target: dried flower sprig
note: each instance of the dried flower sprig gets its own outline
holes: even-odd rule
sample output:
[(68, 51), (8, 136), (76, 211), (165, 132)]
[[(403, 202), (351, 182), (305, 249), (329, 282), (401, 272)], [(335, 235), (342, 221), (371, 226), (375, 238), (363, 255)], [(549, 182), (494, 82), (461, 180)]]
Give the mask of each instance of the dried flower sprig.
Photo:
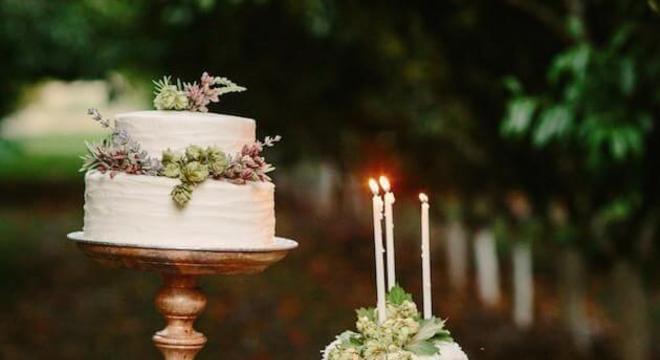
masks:
[(278, 135), (274, 137), (266, 137), (263, 142), (259, 141), (249, 145), (244, 145), (240, 153), (230, 157), (229, 165), (221, 177), (237, 184), (243, 184), (249, 181), (271, 181), (271, 179), (267, 174), (275, 170), (275, 167), (265, 161), (261, 154), (265, 147), (273, 147), (282, 137)]
[(131, 139), (129, 135), (123, 130), (116, 128), (114, 122), (104, 117), (95, 109), (89, 109), (88, 114), (103, 127), (111, 129), (112, 133), (100, 143), (85, 143), (88, 150), (88, 154), (81, 157), (84, 160), (80, 172), (86, 172), (90, 170), (97, 170), (103, 173), (109, 172), (112, 177), (119, 172), (124, 172), (130, 174), (157, 175), (161, 168), (160, 160), (150, 157), (146, 151), (141, 150), (139, 143)]
[(185, 110), (203, 112), (208, 112), (208, 104), (219, 102), (220, 96), (233, 92), (241, 92), (246, 90), (246, 88), (238, 85), (226, 78), (212, 76), (205, 72), (201, 76), (200, 82), (184, 83), (177, 79), (176, 84), (171, 83), (171, 77), (167, 76), (159, 81), (154, 81), (155, 86), (155, 93), (154, 106), (159, 110)]

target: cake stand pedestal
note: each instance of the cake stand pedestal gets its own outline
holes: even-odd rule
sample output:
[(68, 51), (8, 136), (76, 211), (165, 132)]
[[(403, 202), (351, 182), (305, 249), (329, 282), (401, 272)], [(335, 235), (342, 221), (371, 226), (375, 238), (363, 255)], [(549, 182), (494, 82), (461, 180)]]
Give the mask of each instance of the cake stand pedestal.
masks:
[(192, 360), (208, 341), (205, 336), (193, 328), (194, 321), (206, 307), (207, 298), (198, 286), (198, 278), (205, 275), (230, 275), (259, 273), (285, 257), (289, 251), (298, 245), (295, 241), (279, 238), (280, 246), (275, 246), (271, 249), (247, 250), (240, 251), (228, 250), (199, 250), (165, 249), (115, 245), (81, 240), (81, 232), (68, 235), (86, 255), (97, 262), (107, 266), (160, 273), (164, 282), (155, 299), (155, 305), (166, 321), (166, 327), (153, 335), (153, 341), (166, 360)]

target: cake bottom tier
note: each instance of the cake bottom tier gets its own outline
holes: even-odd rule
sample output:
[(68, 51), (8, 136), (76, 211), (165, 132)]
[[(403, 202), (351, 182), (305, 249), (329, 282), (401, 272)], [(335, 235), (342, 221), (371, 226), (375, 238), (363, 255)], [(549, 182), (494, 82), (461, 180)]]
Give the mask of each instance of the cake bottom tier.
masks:
[(240, 249), (257, 248), (272, 245), (275, 235), (274, 184), (265, 182), (251, 182), (241, 186), (224, 181), (207, 180), (194, 189), (190, 202), (184, 208), (179, 208), (170, 196), (172, 189), (178, 184), (178, 180), (167, 178), (119, 173), (112, 177), (92, 170), (85, 175), (84, 235), (86, 239), (99, 242), (148, 247), (191, 249), (233, 248)]

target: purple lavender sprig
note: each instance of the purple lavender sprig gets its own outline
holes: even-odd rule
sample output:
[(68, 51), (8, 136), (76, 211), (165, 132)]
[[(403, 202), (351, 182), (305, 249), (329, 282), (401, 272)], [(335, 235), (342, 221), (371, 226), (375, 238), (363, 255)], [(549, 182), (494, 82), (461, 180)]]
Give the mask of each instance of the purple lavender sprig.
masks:
[(96, 170), (103, 173), (108, 172), (113, 176), (120, 172), (124, 172), (130, 174), (139, 174), (157, 176), (162, 166), (160, 160), (150, 157), (146, 151), (141, 150), (139, 143), (130, 138), (129, 134), (122, 129), (117, 129), (114, 123), (108, 119), (103, 117), (96, 109), (89, 109), (88, 114), (103, 127), (111, 129), (112, 133), (100, 143), (93, 143), (85, 142), (89, 153), (82, 157), (83, 163), (80, 172), (86, 172), (90, 170)]
[(275, 170), (275, 167), (266, 162), (265, 158), (260, 155), (265, 147), (273, 147), (282, 137), (278, 135), (274, 137), (266, 137), (263, 142), (257, 141), (252, 144), (244, 145), (240, 153), (230, 156), (229, 161), (229, 165), (219, 178), (225, 179), (233, 183), (240, 184), (244, 184), (249, 181), (271, 181), (271, 179), (267, 174)]

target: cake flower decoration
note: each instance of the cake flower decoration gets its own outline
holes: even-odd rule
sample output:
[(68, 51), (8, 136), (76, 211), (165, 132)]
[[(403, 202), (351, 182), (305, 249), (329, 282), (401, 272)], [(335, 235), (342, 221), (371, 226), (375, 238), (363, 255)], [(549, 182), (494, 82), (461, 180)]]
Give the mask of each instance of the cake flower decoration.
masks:
[(83, 163), (80, 172), (86, 172), (90, 170), (97, 170), (103, 173), (108, 172), (112, 178), (119, 172), (140, 175), (149, 175), (156, 176), (161, 170), (161, 164), (159, 160), (151, 157), (145, 151), (141, 150), (140, 144), (135, 141), (123, 130), (116, 129), (114, 122), (109, 119), (103, 117), (98, 110), (92, 108), (87, 111), (91, 118), (103, 127), (109, 129), (113, 132), (100, 143), (93, 143), (85, 142), (86, 146), (88, 150), (88, 154), (82, 157)]
[(186, 83), (182, 83), (179, 78), (173, 84), (171, 76), (166, 76), (158, 81), (154, 81), (155, 89), (154, 107), (158, 110), (175, 110), (179, 111), (184, 110), (202, 112), (208, 112), (208, 105), (211, 103), (217, 103), (222, 95), (233, 92), (244, 92), (246, 88), (238, 85), (224, 77), (211, 76), (205, 71), (201, 76), (200, 82)]
[[(444, 321), (434, 317), (423, 319), (410, 295), (397, 285), (393, 287), (387, 295), (387, 320), (380, 325), (377, 320), (376, 310), (372, 308), (361, 308), (356, 311), (357, 318), (356, 325), (357, 332), (353, 331), (347, 331), (339, 335), (322, 353), (324, 360), (413, 360), (420, 356), (450, 355), (444, 352), (456, 351), (457, 346), (453, 341), (448, 330), (444, 326)], [(463, 357), (450, 357), (449, 359), (463, 359)]]
[(83, 163), (80, 172), (97, 171), (104, 173), (109, 172), (111, 177), (121, 172), (134, 175), (161, 176), (179, 180), (170, 193), (172, 200), (182, 209), (192, 198), (194, 188), (208, 179), (227, 181), (239, 185), (251, 182), (270, 182), (271, 178), (268, 174), (276, 169), (261, 155), (265, 148), (272, 147), (281, 140), (281, 136), (267, 137), (263, 140), (244, 145), (241, 151), (235, 154), (227, 154), (215, 146), (201, 147), (193, 144), (188, 146), (182, 154), (168, 149), (164, 150), (160, 159), (151, 157), (143, 150), (138, 142), (133, 140), (125, 130), (116, 128), (115, 122), (102, 116), (96, 109), (89, 109), (88, 114), (103, 127), (109, 129), (113, 132), (100, 143), (87, 143), (88, 154), (82, 157)]

